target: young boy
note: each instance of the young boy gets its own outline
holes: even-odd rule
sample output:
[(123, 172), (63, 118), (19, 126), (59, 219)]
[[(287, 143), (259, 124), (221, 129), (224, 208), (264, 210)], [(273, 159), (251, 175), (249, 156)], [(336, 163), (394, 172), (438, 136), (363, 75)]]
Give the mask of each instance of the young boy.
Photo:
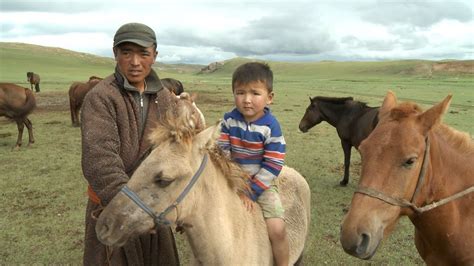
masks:
[(268, 233), (272, 247), (275, 265), (289, 265), (289, 245), (283, 217), (284, 212), (277, 188), (274, 183), (282, 168), (284, 161), (286, 144), (278, 121), (271, 113), (268, 107), (273, 101), (273, 74), (267, 64), (254, 62), (241, 65), (235, 70), (232, 80), (232, 88), (236, 107), (230, 112), (225, 114), (218, 143), (224, 151), (229, 151), (232, 159), (241, 165), (252, 177), (250, 185), (252, 193), (247, 197), (241, 197), (247, 209), (252, 210), (254, 200), (261, 206), (267, 227)]

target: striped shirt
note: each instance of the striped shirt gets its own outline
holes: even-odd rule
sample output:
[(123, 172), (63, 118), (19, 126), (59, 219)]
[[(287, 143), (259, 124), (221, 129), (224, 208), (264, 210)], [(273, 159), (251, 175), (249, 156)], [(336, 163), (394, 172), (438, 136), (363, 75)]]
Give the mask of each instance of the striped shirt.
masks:
[(217, 144), (225, 151), (230, 151), (230, 155), (233, 160), (240, 164), (242, 168), (252, 176), (251, 183), (251, 188), (255, 194), (250, 196), (255, 200), (265, 190), (269, 188), (275, 178), (279, 175), (284, 163), (286, 144), (278, 121), (271, 113), (269, 108), (265, 108), (265, 113), (263, 117), (251, 123), (247, 123), (241, 113), (236, 108), (224, 115), (224, 119), (221, 124), (221, 133)]

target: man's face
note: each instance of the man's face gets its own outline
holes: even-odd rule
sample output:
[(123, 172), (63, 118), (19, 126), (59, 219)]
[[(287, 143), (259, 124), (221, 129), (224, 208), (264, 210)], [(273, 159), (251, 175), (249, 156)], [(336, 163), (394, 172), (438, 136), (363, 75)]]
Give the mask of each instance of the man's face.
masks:
[(118, 67), (121, 72), (127, 79), (129, 83), (137, 88), (137, 89), (142, 90), (144, 89), (144, 80), (146, 76), (148, 76), (155, 61), (158, 53), (156, 51), (154, 46), (146, 48), (133, 43), (125, 43), (120, 45), (115, 49), (114, 48), (115, 57)]

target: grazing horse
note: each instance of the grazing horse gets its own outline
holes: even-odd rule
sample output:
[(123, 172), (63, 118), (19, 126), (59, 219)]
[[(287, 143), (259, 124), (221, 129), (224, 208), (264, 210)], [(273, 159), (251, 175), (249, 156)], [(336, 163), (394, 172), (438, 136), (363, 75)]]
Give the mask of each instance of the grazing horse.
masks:
[(80, 82), (75, 82), (70, 86), (69, 93), (69, 98), (71, 118), (72, 125), (76, 127), (80, 125), (79, 113), (85, 96), (94, 86), (103, 79), (95, 76), (91, 76), (86, 83)]
[(305, 113), (300, 122), (299, 128), (304, 134), (311, 128), (324, 121), (335, 127), (339, 136), (344, 154), (344, 176), (340, 183), (341, 186), (347, 186), (349, 179), (349, 172), (351, 153), (351, 147), (358, 148), (360, 143), (370, 134), (377, 124), (378, 120), (377, 116), (378, 112), (378, 107), (368, 107), (364, 102), (354, 101), (352, 97), (346, 97), (342, 98), (318, 96), (310, 99), (310, 104), (307, 108)]
[(163, 86), (172, 92), (176, 95), (180, 95), (184, 90), (184, 88), (181, 82), (178, 80), (171, 78), (162, 78), (161, 81)]
[(397, 104), (395, 95), (389, 91), (380, 110), (378, 125), (371, 134), (359, 147), (362, 159), (362, 170), (359, 185), (353, 196), (350, 208), (342, 223), (340, 240), (343, 248), (347, 253), (362, 259), (370, 259), (375, 253), (383, 238), (389, 235), (401, 216), (408, 216), (414, 226), (416, 248), (427, 265), (474, 265), (474, 143), (469, 134), (455, 130), (442, 123), (441, 120), (451, 101), (450, 95), (441, 102), (424, 112), (415, 104), (411, 102)]
[(38, 74), (31, 72), (27, 72), (27, 80), (30, 84), (31, 89), (33, 92), (33, 85), (35, 86), (35, 90), (36, 92), (40, 92), (40, 85), (39, 87), (40, 81), (40, 76)]
[(10, 83), (0, 83), (0, 116), (4, 116), (16, 122), (18, 130), (18, 136), (16, 144), (13, 149), (19, 149), (22, 144), (22, 137), (25, 124), (28, 130), (29, 137), (29, 141), (28, 145), (34, 144), (33, 130), (31, 121), (26, 117), (33, 111), (36, 106), (36, 101), (34, 96), (32, 92), (26, 88)]
[[(238, 194), (248, 192), (248, 175), (234, 162), (227, 158), (216, 144), (216, 140), (220, 131), (219, 126), (212, 126), (198, 133), (194, 129), (187, 113), (195, 107), (187, 104), (186, 108), (177, 107), (178, 117), (164, 119), (149, 137), (155, 146), (151, 153), (140, 165), (129, 181), (105, 208), (97, 221), (96, 230), (99, 240), (106, 245), (114, 247), (123, 245), (128, 238), (147, 232), (160, 225), (176, 225), (184, 229), (194, 256), (194, 263), (202, 265), (273, 265), (273, 255), (262, 213), (259, 206), (255, 206), (254, 211), (247, 211)], [(291, 265), (302, 261), (303, 250), (310, 223), (310, 193), (308, 184), (302, 176), (292, 168), (284, 167), (277, 181), (282, 201), (285, 208), (285, 218), (290, 246), (290, 259)]]

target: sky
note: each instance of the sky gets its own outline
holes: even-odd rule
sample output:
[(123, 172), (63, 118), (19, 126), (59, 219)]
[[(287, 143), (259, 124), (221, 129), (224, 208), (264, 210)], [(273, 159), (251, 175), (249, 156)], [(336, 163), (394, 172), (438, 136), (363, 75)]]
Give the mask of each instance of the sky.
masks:
[(230, 0), (226, 1), (182, 0), (134, 0), (64, 0), (0, 0), (0, 42), (17, 42), (56, 47), (103, 56), (112, 57), (113, 36), (120, 26), (129, 22), (145, 23), (156, 31), (159, 55), (157, 61), (167, 63), (206, 64), (238, 57), (243, 57), (274, 61), (318, 61), (325, 60), (348, 61), (367, 61), (413, 59), (440, 60), (447, 59), (465, 60), (474, 58), (474, 0), (293, 0), (289, 1), (269, 0)]

